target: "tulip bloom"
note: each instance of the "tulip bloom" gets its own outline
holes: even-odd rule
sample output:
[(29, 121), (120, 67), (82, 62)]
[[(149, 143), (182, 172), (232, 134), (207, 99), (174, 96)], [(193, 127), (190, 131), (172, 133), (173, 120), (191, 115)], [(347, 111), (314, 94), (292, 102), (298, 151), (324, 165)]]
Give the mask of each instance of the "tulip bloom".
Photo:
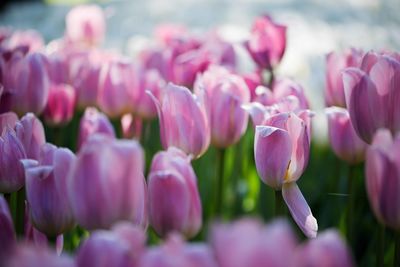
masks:
[(200, 86), (201, 88), (203, 85), (207, 96), (207, 104), (211, 133), (211, 143), (218, 147), (225, 148), (237, 142), (245, 132), (247, 128), (248, 118), (248, 114), (242, 107), (242, 105), (247, 104), (250, 99), (250, 92), (244, 80), (239, 76), (232, 74), (226, 69), (222, 67), (212, 66), (201, 76), (198, 76), (195, 87), (196, 93)]
[(149, 183), (149, 198), (150, 220), (151, 224), (159, 235), (164, 236), (169, 232), (174, 231), (178, 231), (189, 237), (193, 237), (200, 230), (202, 222), (202, 209), (197, 184), (197, 179), (190, 162), (190, 158), (180, 150), (172, 147), (166, 151), (160, 152), (155, 155), (152, 162), (151, 169), (148, 179)]
[(29, 113), (22, 117), (20, 121), (16, 123), (15, 129), (19, 140), (20, 140), (24, 147), (28, 159), (34, 159), (38, 160), (40, 156), (40, 152), (41, 146), (45, 144), (46, 142), (44, 128), (42, 123), (33, 113)]
[(99, 44), (103, 41), (105, 34), (106, 28), (105, 15), (103, 11), (99, 6), (93, 5), (81, 5), (70, 10), (66, 17), (66, 35), (67, 39), (73, 43), (86, 45), (89, 46), (94, 46)]
[(43, 38), (40, 33), (34, 30), (27, 30), (25, 31), (17, 31), (13, 32), (7, 42), (7, 46), (11, 49), (14, 49), (20, 47), (27, 47), (29, 52), (37, 52), (43, 49), (44, 47), (44, 42)]
[(257, 171), (263, 182), (270, 186), (276, 190), (282, 190), (282, 194), (293, 218), (307, 237), (315, 237), (317, 233), (317, 222), (312, 213), (306, 201), (300, 191), (296, 183), (302, 174), (308, 162), (310, 143), (308, 128), (308, 123), (293, 113), (280, 113), (270, 117), (264, 124), (256, 127), (254, 146), (254, 154)]
[(297, 244), (295, 237), (288, 224), (282, 221), (276, 221), (264, 227), (259, 221), (250, 219), (243, 219), (229, 224), (216, 224), (212, 227), (211, 236), (211, 245), (217, 260), (219, 267), (240, 267), (244, 266), (248, 267), (271, 266), (288, 266), (291, 259), (291, 254), (286, 252), (295, 250)]
[(328, 123), (329, 137), (332, 149), (337, 156), (341, 159), (351, 164), (356, 164), (361, 162), (364, 160), (365, 152), (367, 144), (359, 138), (354, 129), (351, 123), (348, 111), (346, 109), (337, 107), (331, 107), (326, 109), (326, 113), (328, 118)]
[(327, 107), (332, 106), (346, 107), (345, 95), (344, 91), (342, 78), (341, 71), (349, 67), (357, 67), (360, 65), (362, 56), (362, 51), (352, 48), (340, 53), (334, 52), (330, 52), (326, 57), (326, 81), (324, 93), (325, 99), (325, 104)]
[(91, 107), (87, 107), (85, 111), (83, 117), (81, 118), (79, 130), (78, 141), (78, 149), (80, 149), (85, 142), (90, 138), (90, 136), (96, 133), (100, 133), (110, 137), (115, 138), (115, 132), (113, 127), (107, 116), (100, 112), (95, 108)]
[(171, 146), (177, 147), (196, 158), (200, 157), (208, 148), (210, 141), (210, 130), (204, 98), (204, 92), (200, 89), (198, 94), (194, 95), (185, 87), (177, 86), (170, 83), (161, 91), (161, 95), (159, 100), (150, 93), (157, 108), (160, 125), (161, 142), (165, 150)]
[(354, 129), (361, 139), (371, 144), (374, 133), (380, 128), (386, 128), (390, 130), (393, 135), (400, 131), (400, 112), (397, 99), (400, 99), (400, 92), (397, 85), (400, 80), (400, 60), (394, 56), (387, 54), (377, 54), (373, 52), (369, 52), (363, 58), (361, 68), (348, 68), (343, 71), (343, 80), (345, 92), (346, 103)]
[(97, 134), (87, 140), (85, 144), (81, 147), (76, 160), (69, 175), (69, 181), (68, 185), (69, 197), (73, 212), (79, 225), (89, 230), (101, 228), (108, 228), (117, 221), (126, 220), (130, 221), (138, 225), (146, 226), (147, 222), (147, 212), (146, 208), (147, 202), (147, 195), (145, 181), (143, 176), (144, 166), (144, 153), (138, 142), (133, 140), (116, 140), (103, 135)]
[(306, 243), (298, 247), (294, 256), (292, 262), (293, 263), (288, 266), (299, 267), (350, 267), (354, 266), (350, 250), (337, 232), (333, 230), (327, 230), (319, 235), (316, 239), (310, 240)]
[(67, 124), (72, 118), (75, 110), (76, 94), (75, 90), (70, 86), (66, 84), (61, 84), (57, 85), (53, 84), (50, 89), (48, 101), (46, 108), (44, 111), (44, 117), (47, 122), (54, 125)]
[(58, 148), (50, 144), (46, 144), (42, 146), (40, 159), (36, 164), (25, 161), (26, 192), (26, 196), (29, 206), (29, 213), (33, 226), (48, 236), (53, 237), (70, 230), (74, 227), (75, 223), (69, 202), (67, 192), (67, 182), (68, 174), (75, 159), (75, 155), (70, 150), (63, 148)]
[(5, 199), (1, 194), (0, 197), (0, 230), (1, 228), (0, 235), (0, 247), (2, 248), (0, 251), (0, 264), (2, 264), (4, 260), (8, 257), (10, 253), (14, 248), (16, 244), (16, 238), (14, 229), (13, 222), (9, 208), (7, 203)]
[(246, 42), (245, 46), (248, 51), (256, 64), (262, 69), (270, 69), (278, 64), (281, 60), (284, 54), (286, 46), (286, 26), (276, 24), (269, 16), (265, 15), (257, 18), (254, 23), (252, 27), (250, 35), (250, 39)]
[(389, 227), (396, 230), (400, 230), (400, 149), (400, 136), (399, 134), (393, 139), (389, 130), (385, 129), (380, 129), (375, 135), (372, 144), (367, 150), (365, 170), (367, 191), (369, 199), (373, 212), (380, 222)]

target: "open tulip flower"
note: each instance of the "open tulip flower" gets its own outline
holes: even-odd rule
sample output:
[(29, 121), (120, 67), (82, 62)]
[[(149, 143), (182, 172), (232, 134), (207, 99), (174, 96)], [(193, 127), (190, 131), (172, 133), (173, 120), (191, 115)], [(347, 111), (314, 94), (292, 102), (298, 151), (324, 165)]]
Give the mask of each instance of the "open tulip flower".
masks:
[(294, 113), (280, 113), (270, 117), (263, 125), (256, 126), (254, 146), (254, 151), (256, 167), (262, 181), (276, 190), (282, 190), (283, 197), (295, 221), (307, 237), (315, 237), (318, 229), (317, 222), (313, 216), (311, 210), (299, 189), (296, 182), (302, 174), (308, 162), (310, 145), (309, 134), (307, 128), (307, 123)]

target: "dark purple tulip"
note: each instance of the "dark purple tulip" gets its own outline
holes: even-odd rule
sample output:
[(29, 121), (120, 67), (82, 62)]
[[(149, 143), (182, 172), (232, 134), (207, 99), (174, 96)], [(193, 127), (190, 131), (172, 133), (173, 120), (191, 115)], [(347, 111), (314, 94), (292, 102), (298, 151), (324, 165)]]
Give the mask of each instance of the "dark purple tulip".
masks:
[(50, 237), (54, 237), (73, 228), (75, 224), (75, 222), (69, 202), (67, 190), (67, 178), (72, 165), (76, 158), (74, 154), (69, 150), (64, 148), (58, 148), (50, 144), (42, 145), (41, 154), (36, 166), (28, 161), (29, 167), (25, 163), (26, 189), (26, 196), (29, 206), (29, 212), (32, 223), (36, 228)]
[(16, 125), (15, 127), (18, 138), (21, 142), (25, 150), (28, 159), (34, 159), (38, 160), (40, 156), (40, 150), (42, 145), (46, 143), (44, 128), (42, 123), (33, 113), (29, 113), (24, 116), (21, 119)]
[(380, 222), (389, 227), (396, 230), (400, 230), (400, 145), (400, 133), (393, 139), (389, 130), (385, 129), (380, 129), (375, 135), (372, 143), (369, 147), (367, 151), (365, 168), (367, 192), (373, 212)]
[(0, 194), (0, 230), (1, 228), (0, 235), (0, 245), (1, 249), (0, 252), (0, 265), (4, 264), (4, 262), (9, 256), (16, 244), (16, 238), (14, 229), (13, 222), (9, 208), (7, 203), (4, 197)]
[(147, 189), (143, 175), (144, 167), (144, 154), (143, 150), (138, 142), (134, 140), (117, 140), (100, 134), (96, 134), (87, 140), (77, 155), (77, 159), (69, 175), (69, 182), (68, 187), (70, 200), (75, 217), (79, 225), (90, 230), (101, 228), (110, 228), (115, 222), (126, 220), (138, 225), (145, 227), (147, 224)]
[(195, 236), (200, 229), (202, 222), (202, 209), (197, 184), (197, 179), (190, 162), (190, 158), (181, 150), (171, 147), (166, 151), (160, 152), (155, 155), (152, 162), (150, 173), (148, 178), (149, 188), (149, 198), (150, 220), (152, 226), (159, 235), (164, 236), (168, 233), (173, 231), (177, 231), (189, 237)]

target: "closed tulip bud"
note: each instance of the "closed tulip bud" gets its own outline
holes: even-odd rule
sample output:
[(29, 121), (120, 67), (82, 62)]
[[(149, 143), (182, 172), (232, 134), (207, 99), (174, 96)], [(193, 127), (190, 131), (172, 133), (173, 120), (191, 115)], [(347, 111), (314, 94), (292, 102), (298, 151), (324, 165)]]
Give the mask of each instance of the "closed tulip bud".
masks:
[(15, 127), (17, 135), (23, 146), (25, 150), (28, 159), (34, 159), (38, 160), (40, 156), (40, 150), (42, 145), (46, 143), (45, 134), (43, 125), (39, 119), (32, 113), (28, 113), (17, 123)]
[(99, 6), (93, 5), (81, 5), (70, 10), (66, 17), (66, 35), (67, 39), (73, 43), (80, 44), (88, 46), (94, 46), (99, 44), (103, 41), (105, 34), (106, 28), (105, 15), (103, 11)]
[(327, 230), (319, 235), (316, 239), (310, 240), (296, 249), (295, 255), (290, 266), (297, 267), (350, 267), (354, 266), (350, 251), (340, 236), (336, 231), (332, 230)]
[(100, 108), (110, 117), (119, 117), (126, 113), (130, 113), (134, 112), (135, 89), (137, 90), (134, 79), (135, 73), (134, 66), (130, 63), (120, 60), (104, 64), (101, 69), (99, 79), (99, 88), (98, 103)]
[[(113, 224), (122, 220), (126, 220), (138, 225), (146, 226), (147, 222), (147, 195), (145, 181), (143, 176), (144, 166), (144, 153), (138, 142), (133, 140), (116, 140), (103, 135), (95, 135), (89, 139), (81, 149), (77, 155), (77, 159), (69, 176), (69, 183), (68, 187), (70, 200), (74, 214), (79, 225), (89, 230), (101, 228), (109, 228)], [(90, 186), (91, 190), (87, 190)]]
[(361, 69), (357, 68), (348, 68), (343, 71), (343, 80), (345, 93), (346, 103), (350, 115), (351, 121), (358, 136), (366, 142), (371, 144), (374, 133), (380, 128), (387, 128), (394, 134), (400, 131), (400, 110), (398, 107), (398, 102), (393, 100), (400, 98), (400, 90), (398, 90), (397, 83), (400, 82), (400, 60), (388, 55), (381, 55), (370, 52), (364, 56)]
[(360, 65), (362, 56), (362, 51), (352, 48), (340, 53), (334, 52), (330, 52), (326, 57), (326, 68), (325, 72), (326, 76), (326, 81), (324, 93), (325, 99), (325, 104), (327, 107), (332, 106), (346, 107), (345, 95), (343, 85), (342, 77), (341, 73), (345, 68), (352, 67), (357, 67)]
[(101, 230), (94, 231), (87, 240), (86, 239), (79, 248), (76, 259), (77, 267), (104, 267), (113, 266), (117, 267), (138, 266), (137, 263), (138, 259), (141, 255), (144, 249), (145, 243), (145, 234), (139, 229), (127, 224), (117, 225), (117, 228), (111, 231)]
[(189, 237), (192, 237), (197, 234), (201, 227), (202, 221), (202, 209), (197, 184), (197, 179), (190, 162), (190, 158), (185, 153), (178, 149), (171, 147), (166, 151), (160, 152), (155, 155), (152, 162), (151, 169), (148, 179), (149, 183), (149, 198), (150, 220), (151, 224), (159, 235), (164, 236), (168, 233), (174, 231), (178, 231)]
[(36, 166), (29, 166), (25, 168), (26, 184), (26, 195), (29, 206), (29, 212), (32, 223), (35, 228), (49, 236), (54, 237), (73, 228), (75, 224), (71, 208), (69, 203), (67, 189), (67, 182), (68, 174), (76, 157), (70, 150), (62, 148), (58, 148), (50, 144), (46, 144), (42, 147), (41, 156)]
[(284, 54), (286, 46), (286, 26), (276, 24), (269, 16), (265, 15), (257, 18), (254, 23), (251, 30), (250, 38), (245, 45), (251, 56), (259, 68), (265, 69), (269, 69), (277, 65), (281, 60)]
[(365, 170), (367, 191), (370, 204), (375, 215), (381, 223), (395, 230), (400, 230), (400, 152), (400, 135), (398, 134), (393, 141), (393, 139), (389, 130), (385, 129), (380, 129), (375, 135), (372, 144), (367, 150)]
[(292, 257), (286, 251), (294, 251), (297, 242), (288, 224), (282, 221), (276, 221), (264, 227), (259, 221), (252, 219), (242, 219), (229, 224), (214, 224), (211, 233), (211, 246), (218, 262), (218, 266), (223, 267), (240, 267), (245, 266), (249, 267), (268, 266), (288, 266)]
[(179, 235), (170, 235), (163, 245), (148, 249), (140, 261), (140, 266), (145, 267), (218, 267), (211, 250), (206, 244), (198, 243), (190, 243), (192, 244), (185, 243)]
[(232, 74), (227, 70), (225, 68), (212, 66), (202, 76), (198, 76), (196, 90), (203, 85), (207, 96), (208, 109), (211, 134), (211, 143), (217, 147), (225, 148), (238, 142), (241, 137), (247, 129), (248, 118), (248, 114), (241, 106), (250, 102), (250, 92), (244, 80), (239, 76)]
[(15, 192), (22, 188), (25, 184), (24, 171), (23, 167), (20, 163), (20, 160), (26, 158), (26, 153), (22, 143), (20, 141), (16, 135), (15, 131), (11, 128), (7, 127), (3, 132), (0, 137), (0, 152), (1, 150), (0, 159), (0, 193), (10, 193)]
[(302, 174), (308, 162), (310, 145), (309, 133), (307, 129), (308, 123), (293, 113), (280, 113), (270, 117), (262, 126), (257, 126), (255, 134), (254, 149), (255, 160), (257, 171), (263, 182), (270, 186), (276, 190), (282, 190), (283, 197), (291, 213), (293, 218), (307, 237), (315, 237), (317, 232), (317, 221), (313, 216), (307, 203), (296, 184), (296, 182)]
[(39, 115), (45, 108), (47, 101), (49, 89), (49, 79), (46, 67), (46, 59), (44, 55), (37, 53), (27, 54), (24, 58), (21, 58), (10, 63), (8, 89), (12, 92), (10, 96), (11, 105), (11, 109), (21, 115), (22, 115), (28, 112), (32, 112)]
[(103, 113), (99, 112), (96, 108), (88, 107), (85, 111), (83, 117), (81, 118), (79, 130), (78, 141), (78, 149), (80, 149), (87, 140), (93, 135), (97, 133), (105, 135), (110, 137), (115, 138), (115, 131), (111, 123), (107, 117)]
[(333, 150), (336, 155), (341, 159), (351, 164), (355, 164), (359, 163), (363, 161), (365, 156), (365, 151), (367, 144), (359, 138), (354, 129), (351, 123), (348, 111), (346, 109), (337, 107), (331, 107), (326, 109), (326, 113), (328, 118), (328, 126), (330, 143)]
[(60, 125), (68, 123), (72, 118), (75, 110), (76, 94), (75, 90), (70, 86), (66, 84), (59, 84), (57, 85), (53, 84), (50, 89), (49, 96), (46, 108), (43, 115), (47, 123), (54, 125)]
[(200, 157), (208, 148), (210, 141), (210, 130), (204, 98), (204, 91), (199, 89), (197, 95), (192, 94), (186, 87), (177, 86), (170, 83), (161, 91), (161, 95), (159, 100), (152, 95), (153, 100), (157, 108), (160, 125), (161, 142), (165, 150), (171, 146), (177, 147), (196, 158)]
[(0, 194), (0, 230), (1, 228), (0, 235), (0, 247), (2, 248), (0, 251), (0, 264), (4, 264), (4, 262), (14, 248), (16, 244), (16, 238), (14, 229), (13, 222), (9, 208), (7, 202), (4, 197)]

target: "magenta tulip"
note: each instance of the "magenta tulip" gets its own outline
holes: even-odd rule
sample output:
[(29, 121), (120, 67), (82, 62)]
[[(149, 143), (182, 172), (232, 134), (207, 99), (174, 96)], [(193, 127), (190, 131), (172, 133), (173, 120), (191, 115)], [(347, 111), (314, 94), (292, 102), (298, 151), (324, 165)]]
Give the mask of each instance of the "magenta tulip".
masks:
[(337, 232), (333, 230), (327, 230), (319, 235), (316, 239), (310, 240), (296, 249), (296, 252), (291, 265), (288, 266), (299, 267), (350, 267), (354, 266), (350, 250)]
[(152, 162), (151, 169), (148, 179), (149, 185), (149, 198), (150, 220), (151, 224), (159, 235), (164, 236), (168, 233), (174, 231), (178, 231), (189, 237), (192, 237), (197, 234), (201, 227), (202, 221), (202, 209), (197, 184), (197, 179), (190, 162), (190, 158), (181, 150), (171, 147), (166, 151), (160, 152), (155, 155)]
[(105, 14), (101, 8), (95, 5), (81, 5), (70, 10), (66, 17), (66, 36), (68, 40), (72, 42), (77, 44), (81, 44), (87, 46), (94, 46), (99, 44), (103, 41), (105, 34), (106, 29)]
[(326, 68), (325, 72), (326, 76), (326, 81), (324, 93), (325, 99), (325, 104), (327, 107), (332, 106), (346, 107), (345, 95), (343, 85), (342, 77), (341, 73), (345, 68), (352, 67), (357, 67), (361, 64), (362, 52), (363, 51), (352, 48), (339, 53), (335, 52), (330, 52), (326, 57)]
[(238, 142), (241, 137), (245, 132), (247, 128), (248, 118), (248, 114), (241, 106), (250, 102), (250, 95), (248, 87), (242, 78), (229, 72), (228, 70), (222, 67), (212, 66), (201, 76), (198, 76), (195, 87), (196, 93), (202, 93), (197, 91), (198, 89), (202, 90), (203, 85), (207, 96), (207, 104), (211, 133), (211, 143), (217, 147), (225, 148)]
[(249, 267), (268, 266), (285, 267), (290, 263), (291, 255), (289, 252), (294, 250), (297, 242), (288, 224), (282, 221), (276, 221), (264, 227), (259, 221), (250, 219), (243, 219), (229, 224), (217, 224), (212, 228), (211, 235), (211, 245), (220, 267), (240, 267), (245, 266)]
[(14, 229), (13, 222), (9, 208), (7, 202), (4, 197), (0, 194), (0, 230), (1, 228), (0, 235), (0, 247), (2, 248), (0, 251), (0, 265), (4, 264), (4, 262), (9, 256), (16, 244), (16, 238)]
[(45, 134), (43, 125), (39, 119), (32, 113), (28, 113), (18, 122), (17, 122), (15, 127), (18, 138), (20, 140), (24, 147), (28, 159), (34, 159), (38, 160), (40, 156), (40, 150), (42, 145), (46, 143)]
[(278, 64), (281, 60), (284, 54), (286, 46), (286, 26), (281, 25), (275, 23), (269, 16), (265, 15), (257, 18), (254, 23), (252, 27), (250, 35), (250, 39), (246, 43), (246, 47), (254, 61), (260, 69), (270, 69)]
[(76, 93), (74, 89), (70, 86), (66, 84), (60, 84), (58, 85), (52, 84), (50, 88), (49, 96), (47, 105), (44, 111), (44, 117), (47, 123), (54, 125), (60, 125), (68, 123), (72, 118), (74, 114), (76, 98)]
[(329, 138), (331, 146), (335, 154), (341, 159), (351, 164), (356, 164), (361, 162), (364, 160), (367, 144), (359, 138), (354, 129), (351, 123), (348, 111), (346, 109), (337, 107), (331, 107), (326, 109), (326, 113), (328, 118), (328, 122)]
[(89, 230), (100, 228), (109, 228), (113, 224), (124, 219), (138, 225), (146, 226), (147, 222), (147, 194), (145, 181), (143, 176), (144, 166), (144, 155), (143, 150), (138, 142), (133, 140), (118, 140), (102, 135), (96, 134), (87, 140), (77, 155), (77, 159), (69, 175), (69, 181), (68, 185), (69, 197), (73, 212), (79, 225)]
[(115, 132), (113, 127), (107, 116), (100, 112), (95, 108), (91, 107), (87, 107), (85, 111), (83, 117), (81, 118), (79, 130), (78, 141), (78, 149), (80, 149), (83, 145), (90, 137), (96, 133), (105, 135), (110, 137), (115, 138)]
[(389, 130), (385, 129), (380, 129), (375, 135), (372, 144), (367, 150), (365, 170), (367, 191), (369, 199), (373, 212), (380, 222), (389, 227), (396, 230), (400, 230), (400, 149), (400, 133), (393, 139)]
[(257, 171), (263, 182), (270, 186), (276, 190), (282, 190), (282, 194), (293, 218), (307, 237), (315, 237), (317, 233), (317, 222), (312, 213), (306, 201), (300, 191), (296, 183), (302, 174), (308, 162), (310, 146), (310, 141), (308, 128), (309, 124), (294, 113), (280, 113), (270, 117), (264, 124), (256, 127), (254, 146), (254, 152)]
[(397, 85), (400, 81), (400, 60), (387, 54), (377, 54), (373, 52), (369, 52), (363, 58), (361, 68), (348, 68), (343, 71), (343, 80), (345, 92), (346, 103), (354, 129), (361, 139), (371, 144), (374, 133), (380, 128), (388, 128), (394, 134), (400, 131), (400, 111), (397, 100), (400, 99), (400, 92)]
[(71, 208), (69, 202), (67, 190), (67, 184), (68, 174), (76, 157), (70, 150), (63, 148), (58, 148), (50, 144), (46, 144), (42, 146), (40, 158), (36, 165), (28, 163), (30, 166), (25, 166), (26, 188), (26, 195), (29, 206), (29, 212), (32, 223), (36, 228), (48, 236), (53, 237), (70, 230), (74, 227), (75, 223)]
[(200, 157), (208, 148), (210, 141), (210, 130), (204, 98), (204, 93), (201, 89), (197, 95), (193, 95), (186, 87), (177, 86), (170, 83), (161, 91), (161, 95), (159, 100), (152, 96), (157, 108), (160, 124), (160, 131), (162, 146), (166, 149), (171, 146), (177, 147), (196, 158)]

